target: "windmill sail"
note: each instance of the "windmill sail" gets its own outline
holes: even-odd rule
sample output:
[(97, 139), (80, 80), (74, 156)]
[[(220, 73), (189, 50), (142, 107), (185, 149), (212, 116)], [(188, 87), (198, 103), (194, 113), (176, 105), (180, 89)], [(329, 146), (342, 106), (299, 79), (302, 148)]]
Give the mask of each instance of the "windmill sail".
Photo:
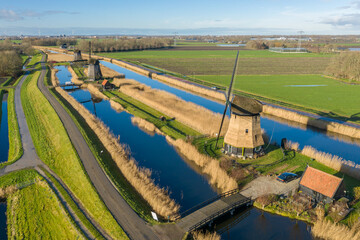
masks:
[(226, 96), (226, 100), (224, 112), (222, 118), (222, 120), (220, 126), (219, 132), (217, 136), (216, 145), (215, 144), (216, 148), (218, 146), (218, 142), (220, 135), (224, 120), (224, 119), (226, 115), (227, 109), (230, 103), (230, 99), (232, 95), (233, 87), (233, 85), (237, 69), (238, 62), (239, 50), (238, 50), (237, 54), (233, 71), (231, 80)]

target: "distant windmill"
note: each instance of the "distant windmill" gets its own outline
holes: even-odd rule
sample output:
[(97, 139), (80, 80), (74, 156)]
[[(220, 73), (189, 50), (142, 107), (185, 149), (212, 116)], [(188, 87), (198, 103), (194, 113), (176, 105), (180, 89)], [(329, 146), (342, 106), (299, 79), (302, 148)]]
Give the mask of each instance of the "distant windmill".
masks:
[(236, 74), (237, 65), (239, 52), (238, 52), (231, 82), (228, 90), (225, 108), (217, 139), (216, 146), (217, 146), (227, 109), (228, 105), (230, 105), (231, 115), (228, 129), (224, 139), (224, 149), (227, 154), (253, 158), (254, 154), (261, 151), (261, 147), (264, 143), (262, 136), (260, 122), (260, 114), (262, 111), (262, 105), (259, 101), (246, 97), (236, 96), (230, 101), (232, 97), (232, 92), (235, 74)]

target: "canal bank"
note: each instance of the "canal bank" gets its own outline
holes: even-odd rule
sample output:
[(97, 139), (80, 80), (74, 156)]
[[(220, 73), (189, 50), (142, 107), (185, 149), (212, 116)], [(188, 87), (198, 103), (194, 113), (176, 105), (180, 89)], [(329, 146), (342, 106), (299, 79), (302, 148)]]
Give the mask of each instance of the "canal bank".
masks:
[[(177, 166), (173, 163), (178, 161), (185, 162), (181, 157), (172, 158), (168, 158), (164, 160), (160, 160), (156, 158), (163, 154), (163, 149), (166, 149), (167, 142), (161, 150), (147, 152), (147, 154), (154, 155), (156, 159), (151, 159), (147, 158), (143, 159), (139, 157), (143, 148), (146, 150), (148, 142), (147, 138), (151, 137), (150, 140), (154, 142), (159, 141), (158, 137), (163, 137), (156, 134), (153, 137), (145, 133), (137, 127), (131, 124), (131, 116), (126, 116), (126, 112), (116, 113), (117, 115), (107, 114), (110, 112), (117, 112), (112, 110), (110, 104), (106, 99), (99, 102), (96, 100), (91, 102), (91, 95), (85, 90), (79, 90), (71, 93), (79, 102), (83, 102), (84, 106), (101, 119), (109, 126), (112, 131), (120, 134), (120, 141), (128, 143), (128, 141), (133, 142), (130, 146), (132, 152), (139, 163), (141, 162), (140, 166), (148, 164), (147, 167), (152, 168), (153, 172), (157, 174), (158, 178), (154, 179), (160, 184), (167, 184), (167, 181), (163, 181), (162, 178), (166, 179), (166, 172), (172, 172), (175, 166), (174, 172), (180, 174), (180, 178), (178, 180), (171, 177), (168, 185), (173, 197), (179, 201), (184, 210), (188, 201), (188, 206), (193, 206), (197, 203), (201, 202), (201, 198), (206, 200), (209, 198), (201, 196), (205, 192), (208, 196), (213, 192), (213, 197), (216, 193), (211, 188), (202, 189), (197, 180), (189, 175), (181, 174), (181, 169), (177, 169)], [(200, 179), (205, 182), (205, 185), (208, 185), (206, 177), (200, 175)], [(161, 167), (156, 165), (166, 165), (165, 174)], [(133, 150), (132, 146), (135, 146), (136, 151)], [(178, 155), (174, 149), (170, 147), (174, 152)], [(153, 148), (154, 143), (149, 146)], [(141, 133), (136, 133), (136, 131), (140, 131)], [(194, 195), (194, 199), (190, 196)], [(142, 133), (147, 135), (140, 135)], [(198, 175), (195, 171), (195, 175)], [(210, 193), (208, 189), (211, 189)]]

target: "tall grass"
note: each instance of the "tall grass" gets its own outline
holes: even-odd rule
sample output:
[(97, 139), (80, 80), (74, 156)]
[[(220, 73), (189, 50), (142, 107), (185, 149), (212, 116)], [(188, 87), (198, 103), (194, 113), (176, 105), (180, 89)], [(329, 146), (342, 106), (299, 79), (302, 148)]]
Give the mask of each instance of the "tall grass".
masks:
[(317, 128), (336, 133), (352, 137), (353, 138), (360, 138), (360, 129), (350, 126), (335, 122), (331, 122), (319, 119), (314, 119), (296, 112), (291, 111), (280, 108), (273, 107), (268, 105), (263, 105), (263, 113), (269, 114), (275, 116), (303, 124), (312, 126)]
[(194, 240), (220, 240), (221, 238), (216, 232), (212, 232), (212, 233), (208, 231), (204, 232), (205, 231), (196, 231), (192, 233), (192, 236)]
[[(100, 69), (103, 77), (108, 78), (124, 77), (123, 74), (121, 74), (118, 72), (105, 66), (101, 64), (100, 65)], [(84, 71), (85, 76), (88, 76), (88, 68), (85, 68)]]
[(87, 87), (90, 93), (94, 96), (102, 99), (109, 100), (109, 98), (100, 91), (98, 87), (97, 87), (92, 84), (88, 84)]
[(345, 160), (338, 156), (327, 153), (321, 152), (310, 146), (304, 146), (303, 150), (301, 152), (302, 154), (315, 159), (319, 162), (329, 167), (353, 177), (360, 180), (360, 165), (355, 163), (351, 161)]
[(58, 86), (56, 89), (62, 97), (70, 103), (74, 107), (85, 120), (89, 126), (95, 133), (102, 142), (120, 170), (125, 177), (130, 183), (140, 194), (158, 214), (164, 217), (170, 216), (174, 217), (178, 214), (179, 206), (174, 200), (170, 199), (167, 190), (163, 189), (156, 185), (151, 177), (151, 170), (139, 167), (134, 159), (129, 156), (129, 154), (114, 135), (110, 131), (100, 120), (93, 115), (82, 105)]
[(72, 77), (71, 81), (75, 84), (80, 84), (81, 86), (84, 82), (80, 80), (79, 79), (78, 75), (75, 73), (74, 69), (70, 66), (68, 66), (68, 70), (70, 73)]
[(166, 140), (174, 146), (187, 158), (202, 168), (202, 171), (210, 177), (210, 183), (214, 185), (220, 189), (224, 192), (237, 188), (238, 186), (237, 182), (227, 174), (225, 170), (220, 167), (219, 161), (215, 159), (205, 155), (199, 153), (195, 146), (180, 139), (175, 140), (167, 136), (166, 135)]
[(342, 224), (338, 224), (325, 220), (318, 220), (314, 225), (312, 229), (312, 234), (316, 237), (323, 239), (330, 240), (359, 240), (360, 238), (360, 230), (359, 232), (360, 223), (355, 224), (351, 229)]
[(152, 132), (156, 132), (161, 134), (161, 131), (159, 129), (158, 130), (154, 124), (147, 121), (139, 117), (133, 116), (131, 119), (131, 121), (132, 123), (137, 125), (141, 128), (145, 129), (147, 131)]
[(293, 150), (298, 151), (299, 149), (299, 143), (290, 141), (291, 140), (287, 140), (285, 144), (285, 148), (289, 150)]
[[(133, 80), (124, 80), (120, 87), (119, 91), (134, 98), (155, 109), (171, 117), (175, 117), (180, 122), (204, 134), (212, 135), (213, 136), (218, 133), (222, 115), (211, 111), (194, 103), (185, 101), (172, 94), (165, 91), (153, 89), (143, 84), (141, 84)], [(226, 117), (224, 127), (222, 131), (222, 135), (226, 133), (227, 128), (229, 121), (228, 117)]]
[(198, 86), (194, 84), (172, 78), (167, 76), (154, 74), (153, 73), (152, 78), (169, 84), (174, 85), (193, 92), (199, 94), (212, 98), (217, 99), (223, 101), (225, 101), (225, 96), (223, 93), (212, 90), (202, 87)]
[(55, 87), (59, 85), (59, 81), (57, 77), (57, 75), (56, 75), (59, 70), (55, 68), (51, 68), (51, 82), (52, 86), (56, 86)]
[(119, 113), (125, 110), (120, 103), (117, 102), (113, 100), (110, 100), (110, 105), (115, 111)]

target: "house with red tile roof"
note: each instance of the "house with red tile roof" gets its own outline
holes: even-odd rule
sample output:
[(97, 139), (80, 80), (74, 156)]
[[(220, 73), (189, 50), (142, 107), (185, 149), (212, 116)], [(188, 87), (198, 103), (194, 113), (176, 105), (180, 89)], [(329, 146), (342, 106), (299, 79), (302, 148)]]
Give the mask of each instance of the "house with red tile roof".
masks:
[(103, 90), (104, 89), (108, 89), (112, 88), (112, 84), (107, 80), (104, 80), (102, 83)]
[(320, 202), (329, 203), (342, 197), (345, 195), (345, 187), (343, 179), (324, 172), (314, 168), (308, 166), (302, 176), (300, 182), (299, 190), (313, 198), (316, 202)]

